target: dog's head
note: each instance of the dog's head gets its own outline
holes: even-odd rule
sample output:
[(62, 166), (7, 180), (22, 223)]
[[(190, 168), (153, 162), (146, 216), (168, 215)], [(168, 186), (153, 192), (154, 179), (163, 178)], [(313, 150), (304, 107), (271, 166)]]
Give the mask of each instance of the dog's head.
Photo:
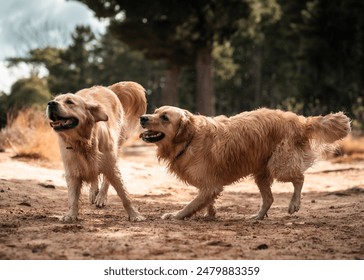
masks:
[(51, 120), (50, 124), (53, 129), (57, 132), (67, 132), (67, 131), (80, 128), (81, 130), (86, 125), (100, 121), (108, 121), (108, 116), (104, 111), (103, 107), (98, 104), (88, 102), (83, 98), (77, 95), (68, 93), (69, 94), (63, 94), (56, 97), (51, 101), (48, 104), (46, 112), (47, 116)]
[(164, 106), (155, 110), (154, 114), (147, 114), (140, 117), (140, 123), (143, 128), (147, 129), (146, 131), (140, 134), (140, 138), (144, 141), (150, 143), (155, 143), (158, 145), (162, 145), (168, 143), (177, 144), (182, 143), (188, 141), (192, 138), (194, 132), (193, 127), (193, 115), (186, 110), (170, 106)]

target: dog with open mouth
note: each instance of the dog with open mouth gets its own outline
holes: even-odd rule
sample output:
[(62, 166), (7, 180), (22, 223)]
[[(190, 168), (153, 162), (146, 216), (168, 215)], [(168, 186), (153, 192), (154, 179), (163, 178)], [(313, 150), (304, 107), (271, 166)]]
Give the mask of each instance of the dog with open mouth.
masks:
[[(52, 128), (58, 135), (60, 150), (65, 170), (65, 174), (68, 190), (68, 212), (60, 219), (65, 222), (73, 222), (77, 220), (78, 212), (78, 205), (81, 189), (83, 183), (90, 183), (90, 201), (100, 207), (106, 205), (107, 194), (109, 183), (113, 186), (121, 199), (124, 207), (128, 214), (131, 221), (140, 221), (145, 219), (133, 206), (123, 182), (121, 174), (117, 165), (118, 157), (118, 148), (125, 139), (128, 131), (137, 125), (139, 118), (146, 110), (146, 100), (144, 87), (134, 82), (119, 82), (108, 87), (96, 86), (81, 90), (74, 94), (70, 93), (58, 95), (48, 103), (46, 113)], [(100, 176), (103, 176), (103, 183), (100, 190), (98, 185)]]
[(181, 210), (175, 213), (168, 213), (162, 216), (163, 219), (183, 219), (191, 216), (198, 211), (207, 208), (207, 217), (214, 217), (216, 213), (215, 200), (222, 191), (224, 186), (234, 183), (249, 175), (253, 176), (261, 194), (262, 204), (258, 213), (250, 218), (261, 220), (265, 217), (273, 202), (271, 187), (274, 180), (293, 183), (294, 191), (287, 211), (292, 214), (300, 209), (301, 192), (304, 180), (304, 173), (313, 163), (323, 145), (327, 145), (348, 135), (350, 131), (350, 119), (341, 112), (324, 116), (306, 117), (279, 110), (272, 110), (264, 108), (248, 112), (244, 112), (229, 118), (225, 116), (209, 117), (193, 114), (186, 110), (169, 106), (165, 106), (155, 110), (154, 114), (147, 114), (140, 117), (140, 124), (147, 130), (139, 135), (145, 142), (157, 144), (157, 157), (167, 163), (169, 170), (183, 181), (198, 188), (198, 196)]

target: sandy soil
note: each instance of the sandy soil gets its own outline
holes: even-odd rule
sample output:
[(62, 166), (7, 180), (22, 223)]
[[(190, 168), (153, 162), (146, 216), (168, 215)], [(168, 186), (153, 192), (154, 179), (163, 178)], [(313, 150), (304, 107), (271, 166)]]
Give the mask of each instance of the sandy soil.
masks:
[(287, 213), (288, 204), (293, 189), (290, 184), (274, 183), (273, 190), (275, 201), (269, 213), (269, 218), (262, 221), (252, 221), (247, 218), (259, 210), (260, 198), (258, 190), (251, 179), (247, 178), (240, 183), (227, 187), (217, 202), (218, 214), (216, 220), (205, 220), (201, 212), (190, 219), (182, 221), (165, 221), (160, 218), (164, 213), (178, 210), (196, 195), (196, 188), (185, 185), (167, 173), (163, 165), (156, 160), (154, 146), (139, 146), (126, 148), (119, 163), (127, 185), (135, 204), (148, 220), (143, 222), (129, 222), (120, 200), (113, 191), (109, 191), (108, 205), (101, 210), (89, 204), (87, 187), (83, 188), (79, 223), (71, 224), (63, 224), (58, 219), (67, 209), (67, 191), (64, 180), (62, 166), (44, 167), (43, 163), (32, 161), (22, 161), (11, 158), (11, 153), (0, 153), (0, 259), (364, 259), (364, 161), (347, 164), (335, 164), (328, 161), (321, 161), (307, 172), (303, 193), (301, 210), (292, 216)]

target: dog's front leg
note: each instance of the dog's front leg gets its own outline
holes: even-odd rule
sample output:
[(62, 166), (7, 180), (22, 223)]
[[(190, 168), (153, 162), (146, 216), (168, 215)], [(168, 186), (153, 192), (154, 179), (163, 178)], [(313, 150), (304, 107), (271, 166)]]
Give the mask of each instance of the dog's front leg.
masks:
[(67, 185), (68, 189), (68, 211), (62, 218), (61, 216), (61, 221), (66, 222), (74, 222), (77, 220), (78, 210), (78, 203), (80, 195), (82, 183), (81, 179), (77, 178), (74, 178), (66, 176)]
[(185, 218), (191, 217), (193, 214), (207, 206), (207, 213), (211, 216), (215, 216), (216, 211), (215, 210), (214, 205), (214, 201), (219, 194), (222, 190), (222, 188), (217, 188), (219, 189), (214, 189), (213, 191), (206, 189), (199, 190), (199, 192), (196, 198), (194, 199), (180, 211), (173, 213), (168, 213), (163, 215), (161, 219), (176, 219), (181, 220)]
[(145, 220), (145, 217), (140, 214), (133, 206), (128, 193), (124, 185), (121, 174), (118, 168), (116, 166), (115, 168), (108, 172), (104, 174), (106, 178), (115, 189), (119, 197), (121, 198), (123, 205), (129, 216), (129, 220), (132, 221), (141, 221)]

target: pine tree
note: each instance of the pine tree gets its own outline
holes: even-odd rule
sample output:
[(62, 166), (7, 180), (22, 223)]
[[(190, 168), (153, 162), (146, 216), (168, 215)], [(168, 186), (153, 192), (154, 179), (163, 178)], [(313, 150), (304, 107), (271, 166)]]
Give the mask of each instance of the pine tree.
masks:
[(212, 0), (189, 0), (185, 1), (171, 0), (140, 2), (128, 0), (103, 1), (85, 0), (78, 0), (89, 6), (98, 16), (110, 19), (110, 29), (122, 40), (128, 43), (132, 47), (143, 49), (148, 57), (159, 57), (167, 60), (171, 72), (168, 80), (176, 80), (180, 67), (190, 59), (194, 61), (196, 72), (196, 92), (197, 100), (196, 108), (201, 114), (215, 115), (213, 76), (214, 65), (212, 57), (213, 45), (215, 41), (221, 42), (231, 37), (238, 28), (238, 20), (248, 15), (248, 6), (245, 1), (235, 0), (226, 1)]

